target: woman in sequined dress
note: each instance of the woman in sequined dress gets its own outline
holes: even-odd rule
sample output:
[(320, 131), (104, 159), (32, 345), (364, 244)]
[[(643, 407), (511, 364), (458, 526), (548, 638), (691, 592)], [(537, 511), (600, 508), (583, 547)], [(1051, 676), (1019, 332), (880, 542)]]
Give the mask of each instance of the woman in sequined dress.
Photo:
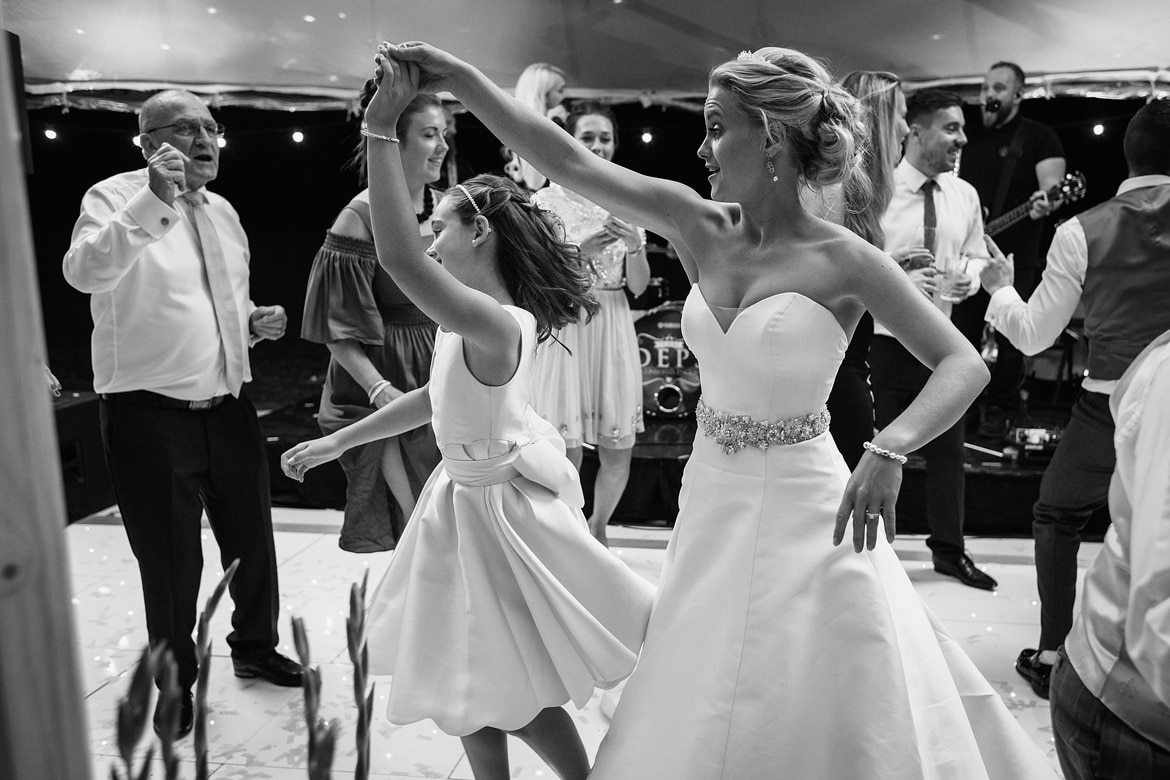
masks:
[[(559, 342), (551, 339), (539, 347), (534, 372), (534, 409), (561, 431), (574, 464), (580, 469), (583, 442), (597, 448), (599, 466), (594, 484), (590, 528), (599, 541), (606, 542), (606, 527), (627, 484), (636, 434), (643, 430), (641, 398), (642, 384), (639, 351), (626, 289), (636, 296), (643, 294), (650, 280), (644, 232), (613, 216), (603, 208), (554, 182), (534, 195), (533, 201), (557, 214), (565, 226), (568, 239), (580, 245), (593, 279), (593, 293), (602, 308), (587, 325), (569, 325), (558, 333)], [(576, 103), (566, 121), (566, 130), (595, 155), (611, 161), (617, 146), (617, 124), (610, 109), (593, 101)]]
[[(425, 43), (383, 44), (382, 53), (407, 70), (418, 67), (422, 91), (449, 90), (498, 137), (560, 184), (672, 242), (692, 283), (683, 311), (683, 332), (703, 374), (703, 397), (697, 405), (698, 432), (684, 474), (680, 504), (639, 662), (627, 683), (590, 775), (593, 780), (751, 780), (782, 777), (845, 780), (1032, 780), (1055, 777), (1052, 768), (987, 681), (917, 594), (891, 546), (903, 458), (957, 421), (989, 379), (978, 353), (917, 289), (892, 259), (851, 231), (808, 214), (798, 191), (841, 182), (859, 168), (866, 131), (862, 106), (816, 60), (795, 50), (765, 47), (718, 66), (710, 73), (699, 156), (710, 170), (711, 200), (677, 182), (640, 175), (589, 153), (548, 120), (525, 109), (470, 65)], [(923, 391), (902, 414), (873, 438), (852, 475), (833, 443), (824, 406), (850, 336), (866, 308), (933, 371)]]
[[(328, 345), (331, 356), (320, 404), (318, 423), (323, 433), (330, 434), (365, 417), (406, 392), (426, 384), (429, 377), (436, 325), (403, 294), (379, 265), (372, 237), (368, 188), (363, 190), (338, 214), (314, 260), (307, 289), (301, 338)], [(340, 458), (347, 484), (344, 518), (339, 540), (339, 547), (356, 554), (394, 549), (426, 480), (439, 462), (439, 453), (430, 424), (396, 437), (353, 448)], [(421, 248), (429, 245), (431, 237), (431, 211), (438, 196), (429, 186), (438, 180), (446, 151), (446, 118), (440, 101), (432, 95), (420, 95), (402, 115), (398, 129), (408, 181), (418, 218)], [(361, 138), (353, 161), (366, 181), (365, 138)], [(362, 111), (374, 94), (372, 78), (361, 94)]]

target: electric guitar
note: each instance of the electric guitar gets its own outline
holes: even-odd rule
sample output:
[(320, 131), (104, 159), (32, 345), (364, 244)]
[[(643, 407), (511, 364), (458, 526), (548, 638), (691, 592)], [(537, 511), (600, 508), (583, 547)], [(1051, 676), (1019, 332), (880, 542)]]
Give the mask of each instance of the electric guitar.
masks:
[[(1086, 183), (1084, 175), (1079, 172), (1066, 173), (1062, 180), (1047, 190), (1046, 194), (1054, 209), (1064, 204), (1078, 200), (1086, 194)], [(1031, 199), (1023, 203), (997, 217), (986, 224), (983, 231), (986, 235), (994, 237), (1028, 216), (1031, 209)]]

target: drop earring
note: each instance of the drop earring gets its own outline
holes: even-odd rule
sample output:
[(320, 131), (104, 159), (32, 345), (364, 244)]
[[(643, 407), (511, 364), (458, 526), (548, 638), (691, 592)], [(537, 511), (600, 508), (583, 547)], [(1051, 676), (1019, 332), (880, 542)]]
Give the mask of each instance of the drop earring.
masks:
[(766, 158), (766, 166), (769, 174), (771, 174), (773, 183), (779, 181), (771, 158)]

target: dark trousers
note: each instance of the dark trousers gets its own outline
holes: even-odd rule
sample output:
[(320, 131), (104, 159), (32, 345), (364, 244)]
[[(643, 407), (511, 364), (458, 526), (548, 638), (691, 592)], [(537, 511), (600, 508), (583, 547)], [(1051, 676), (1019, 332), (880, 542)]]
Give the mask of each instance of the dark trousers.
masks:
[(873, 396), (870, 389), (868, 355), (873, 335), (873, 317), (866, 311), (859, 322), (840, 366), (826, 404), (830, 415), (830, 433), (837, 447), (851, 471), (855, 469), (864, 452), (863, 443), (873, 438), (874, 432)]
[(1100, 702), (1084, 685), (1062, 649), (1052, 672), (1050, 690), (1051, 720), (1058, 758), (1066, 780), (1138, 780), (1170, 777), (1170, 752), (1135, 731)]
[(1042, 477), (1039, 497), (1033, 509), (1033, 530), (1038, 589), (1041, 603), (1041, 623), (1040, 650), (1055, 650), (1063, 643), (1073, 623), (1080, 533), (1094, 511), (1107, 504), (1109, 486), (1115, 463), (1115, 452), (1113, 442), (1114, 426), (1107, 395), (1082, 391), (1072, 409), (1070, 419), (1050, 463)]
[(192, 634), (197, 621), (197, 600), (202, 572), (201, 515), (205, 509), (225, 568), (237, 557), (241, 562), (229, 589), (235, 607), (228, 642), (234, 658), (260, 657), (273, 651), (277, 644), (278, 594), (277, 571), (273, 539), (267, 460), (254, 406), (242, 395), (207, 411), (166, 408), (102, 399), (101, 424), (108, 466), (124, 526), (140, 569), (149, 639), (152, 649), (165, 641), (176, 659), (179, 685), (189, 690), (198, 675)]
[[(926, 461), (926, 514), (930, 529), (927, 545), (937, 557), (950, 558), (962, 554), (964, 549), (963, 534), (965, 477), (964, 466), (964, 422), (960, 420), (918, 451)], [(878, 430), (887, 426), (911, 404), (928, 380), (931, 372), (892, 337), (875, 335), (870, 352), (871, 378), (873, 390), (875, 423)]]

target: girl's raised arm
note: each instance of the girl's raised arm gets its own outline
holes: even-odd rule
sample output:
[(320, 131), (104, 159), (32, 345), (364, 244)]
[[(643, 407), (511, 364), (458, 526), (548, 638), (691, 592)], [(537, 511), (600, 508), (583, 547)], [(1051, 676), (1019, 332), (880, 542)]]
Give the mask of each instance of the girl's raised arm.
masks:
[(717, 206), (679, 182), (642, 175), (594, 155), (550, 120), (517, 101), (493, 83), (477, 69), (442, 50), (420, 41), (400, 44), (383, 44), (383, 51), (398, 62), (416, 64), (420, 70), (420, 90), (429, 92), (449, 90), (506, 145), (552, 180), (580, 194), (621, 218), (646, 228), (675, 242), (684, 238), (683, 232), (699, 223), (704, 211), (718, 212)]
[[(379, 261), (403, 292), (426, 314), (445, 329), (458, 333), (490, 355), (510, 356), (514, 351), (520, 335), (516, 322), (490, 295), (465, 285), (433, 259), (418, 250), (418, 226), (406, 181), (394, 129), (399, 115), (418, 92), (418, 70), (408, 63), (396, 63), (379, 56), (378, 91), (366, 110), (364, 132), (369, 140), (368, 167), (372, 228)], [(472, 241), (487, 241), (487, 232)]]

